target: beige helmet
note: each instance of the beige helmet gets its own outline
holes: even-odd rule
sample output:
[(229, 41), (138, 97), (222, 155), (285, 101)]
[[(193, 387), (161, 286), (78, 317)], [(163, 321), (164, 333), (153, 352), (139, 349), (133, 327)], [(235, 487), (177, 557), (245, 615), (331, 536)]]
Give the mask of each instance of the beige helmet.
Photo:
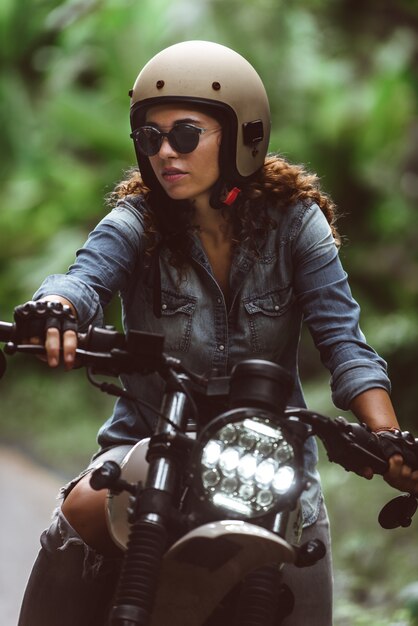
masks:
[[(265, 88), (257, 72), (241, 55), (222, 45), (205, 41), (187, 41), (166, 48), (151, 59), (139, 74), (132, 90), (130, 116), (132, 131), (144, 123), (146, 110), (151, 106), (164, 103), (186, 102), (194, 106), (202, 106), (222, 123), (223, 129), (220, 163), (222, 179), (230, 185), (238, 185), (262, 167), (267, 151), (270, 132), (270, 110)], [(156, 181), (148, 159), (137, 151), (138, 163), (145, 183), (152, 189)]]

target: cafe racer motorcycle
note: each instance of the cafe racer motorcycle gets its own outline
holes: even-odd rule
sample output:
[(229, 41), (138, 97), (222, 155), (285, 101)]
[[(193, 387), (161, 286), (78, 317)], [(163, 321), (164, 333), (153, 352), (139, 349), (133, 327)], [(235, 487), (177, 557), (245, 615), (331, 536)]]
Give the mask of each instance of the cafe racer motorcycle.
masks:
[[(301, 522), (299, 504), (300, 495), (308, 486), (304, 468), (303, 446), (308, 437), (316, 436), (322, 441), (330, 460), (355, 473), (370, 466), (375, 473), (384, 474), (387, 468), (387, 450), (401, 450), (406, 462), (414, 469), (418, 467), (418, 441), (408, 432), (396, 432), (377, 437), (363, 425), (349, 422), (341, 417), (332, 419), (309, 410), (287, 406), (293, 382), (288, 373), (276, 364), (260, 360), (246, 360), (239, 363), (228, 377), (202, 376), (187, 369), (181, 361), (164, 354), (164, 336), (134, 331), (124, 334), (109, 328), (91, 327), (86, 334), (79, 334), (78, 365), (86, 367), (89, 381), (103, 391), (119, 396), (129, 395), (126, 390), (106, 379), (123, 373), (158, 374), (166, 381), (160, 407), (155, 408), (156, 422), (149, 425), (150, 437), (138, 442), (120, 465), (106, 461), (92, 473), (90, 483), (93, 489), (108, 489), (107, 517), (112, 538), (124, 553), (122, 569), (107, 623), (112, 626), (278, 626), (293, 609), (293, 591), (281, 584), (281, 569), (286, 562), (301, 567), (310, 567), (325, 555), (325, 548), (318, 539), (300, 545)], [(43, 318), (40, 303), (28, 303), (27, 312), (17, 316), (14, 323), (0, 322), (0, 337), (7, 355), (22, 353), (38, 355), (43, 354), (43, 347), (24, 344), (26, 316)], [(379, 516), (379, 523), (386, 528), (410, 525), (418, 501), (411, 495), (401, 495), (387, 504)], [(0, 375), (6, 370), (6, 359), (0, 351)], [(134, 398), (140, 407), (142, 399)]]

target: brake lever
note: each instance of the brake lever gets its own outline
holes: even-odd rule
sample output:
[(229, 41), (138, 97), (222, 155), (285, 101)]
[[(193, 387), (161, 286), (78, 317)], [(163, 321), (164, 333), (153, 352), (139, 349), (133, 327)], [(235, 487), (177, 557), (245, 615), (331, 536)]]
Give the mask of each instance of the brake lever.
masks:
[[(80, 367), (87, 364), (96, 372), (94, 373), (118, 377), (121, 370), (111, 353), (105, 353), (91, 352), (82, 348), (76, 348), (76, 367)], [(26, 354), (33, 356), (46, 356), (46, 351), (43, 345), (21, 344), (17, 344), (9, 341), (4, 347), (5, 354), (12, 356), (17, 353)], [(59, 353), (62, 354), (62, 349)]]
[(45, 348), (41, 345), (23, 344), (17, 344), (13, 342), (9, 342), (5, 344), (4, 349), (5, 354), (11, 356), (19, 352), (19, 353), (28, 354), (36, 356), (42, 356), (46, 354)]

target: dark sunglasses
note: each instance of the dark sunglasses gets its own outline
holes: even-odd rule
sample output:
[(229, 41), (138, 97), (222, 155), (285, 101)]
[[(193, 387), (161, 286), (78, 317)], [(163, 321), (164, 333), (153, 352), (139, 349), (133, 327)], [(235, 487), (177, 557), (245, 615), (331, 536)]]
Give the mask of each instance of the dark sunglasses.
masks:
[(130, 135), (133, 139), (139, 151), (144, 155), (149, 157), (156, 155), (159, 151), (162, 145), (164, 137), (166, 137), (171, 147), (177, 152), (184, 154), (190, 153), (197, 148), (201, 134), (207, 132), (215, 132), (221, 128), (209, 129), (199, 127), (185, 123), (176, 124), (169, 132), (163, 132), (153, 126), (142, 126), (134, 130)]

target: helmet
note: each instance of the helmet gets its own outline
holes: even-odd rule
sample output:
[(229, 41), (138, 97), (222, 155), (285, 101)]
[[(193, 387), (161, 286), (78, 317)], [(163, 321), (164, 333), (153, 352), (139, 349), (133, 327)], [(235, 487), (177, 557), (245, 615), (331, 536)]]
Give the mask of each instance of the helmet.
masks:
[[(144, 123), (147, 109), (155, 105), (169, 103), (186, 103), (196, 108), (203, 107), (206, 112), (220, 121), (223, 128), (220, 161), (221, 177), (227, 184), (238, 185), (262, 167), (267, 151), (270, 132), (270, 110), (265, 88), (257, 72), (241, 55), (222, 45), (205, 41), (186, 41), (166, 48), (151, 59), (139, 74), (130, 93), (131, 97), (130, 119), (132, 131)], [(145, 184), (152, 189), (158, 184), (148, 160), (136, 150), (139, 167)]]

